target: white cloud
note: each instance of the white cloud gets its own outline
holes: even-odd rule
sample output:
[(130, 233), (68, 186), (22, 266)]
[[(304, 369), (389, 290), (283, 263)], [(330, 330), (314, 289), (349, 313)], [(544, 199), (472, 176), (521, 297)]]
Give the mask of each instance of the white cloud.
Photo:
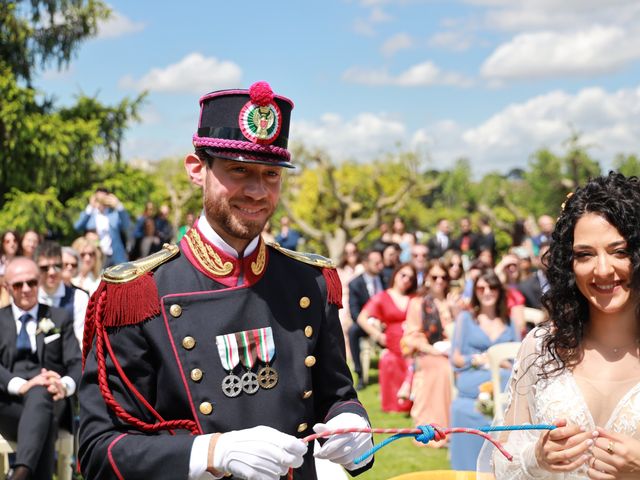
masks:
[(564, 75), (606, 73), (618, 69), (628, 62), (640, 58), (640, 35), (631, 38), (628, 33), (619, 27), (595, 25), (588, 29), (568, 33), (547, 31), (520, 34), (508, 42), (499, 46), (482, 65), (481, 72), (484, 77), (491, 79), (525, 78)]
[(635, 0), (609, 0), (605, 2), (600, 0), (564, 0), (560, 2), (556, 0), (466, 0), (466, 3), (487, 7), (485, 21), (488, 27), (508, 31), (521, 31), (535, 29), (550, 29), (583, 28), (596, 23), (626, 25), (631, 25), (637, 22), (640, 11), (640, 4)]
[(472, 45), (471, 38), (465, 33), (450, 31), (446, 31), (437, 33), (431, 36), (427, 43), (432, 47), (441, 48), (454, 51), (464, 51), (469, 49)]
[(381, 48), (382, 54), (386, 56), (392, 56), (399, 51), (413, 47), (413, 40), (408, 34), (404, 33), (400, 33), (391, 37), (384, 42)]
[(406, 127), (402, 122), (382, 113), (362, 113), (350, 120), (346, 120), (337, 114), (329, 113), (322, 116), (318, 124), (304, 120), (292, 123), (292, 131), (291, 138), (301, 142), (310, 147), (319, 147), (328, 152), (331, 157), (337, 160), (343, 160), (351, 158), (361, 161), (368, 161), (390, 151), (393, 145), (406, 139)]
[(213, 90), (237, 86), (240, 82), (242, 75), (242, 70), (238, 65), (230, 61), (223, 61), (213, 57), (205, 57), (199, 53), (190, 53), (177, 63), (169, 65), (164, 68), (154, 68), (140, 79), (136, 80), (129, 76), (123, 77), (119, 83), (119, 87), (127, 89), (146, 90), (162, 92), (171, 92), (203, 94)]
[(471, 86), (471, 81), (459, 74), (450, 72), (444, 72), (432, 62), (427, 61), (413, 66), (395, 76), (391, 75), (384, 69), (380, 69), (376, 70), (357, 67), (353, 67), (347, 70), (343, 75), (343, 79), (351, 83), (380, 86), (391, 85), (406, 87), (419, 87), (435, 85), (446, 85), (462, 87)]
[(618, 153), (640, 153), (640, 88), (619, 90), (615, 92), (609, 92), (597, 87), (582, 90), (573, 95), (562, 91), (555, 91), (532, 98), (525, 102), (510, 105), (477, 126), (466, 128), (452, 121), (436, 123), (413, 133), (412, 143), (413, 147), (426, 146), (437, 164), (445, 168), (451, 166), (456, 159), (462, 156), (469, 158), (475, 173), (480, 174), (493, 170), (505, 172), (514, 167), (525, 167), (530, 155), (540, 148), (547, 147), (560, 153), (564, 151), (563, 143), (570, 136), (572, 128), (581, 133), (581, 142), (592, 147), (589, 154), (600, 161), (604, 169), (611, 167), (611, 162)]
[(372, 36), (376, 34), (375, 28), (378, 24), (390, 21), (393, 18), (385, 12), (382, 8), (376, 6), (370, 10), (369, 15), (365, 18), (358, 18), (354, 21), (353, 28), (356, 33), (366, 36)]
[(145, 28), (145, 24), (142, 22), (135, 22), (117, 11), (112, 11), (111, 17), (105, 21), (101, 21), (98, 26), (98, 38), (114, 38), (141, 31)]

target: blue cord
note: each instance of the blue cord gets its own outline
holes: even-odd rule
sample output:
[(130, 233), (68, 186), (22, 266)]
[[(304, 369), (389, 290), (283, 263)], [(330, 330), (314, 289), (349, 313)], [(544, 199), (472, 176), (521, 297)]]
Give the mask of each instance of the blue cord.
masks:
[[(354, 464), (358, 465), (367, 458), (372, 455), (385, 446), (392, 442), (401, 438), (409, 437), (413, 437), (418, 441), (425, 444), (434, 439), (436, 431), (431, 425), (423, 425), (415, 427), (422, 431), (418, 434), (409, 433), (401, 434), (396, 434), (387, 438), (354, 460)], [(553, 430), (557, 426), (545, 424), (533, 425), (529, 425), (489, 426), (476, 429), (483, 432), (507, 431), (522, 430)]]

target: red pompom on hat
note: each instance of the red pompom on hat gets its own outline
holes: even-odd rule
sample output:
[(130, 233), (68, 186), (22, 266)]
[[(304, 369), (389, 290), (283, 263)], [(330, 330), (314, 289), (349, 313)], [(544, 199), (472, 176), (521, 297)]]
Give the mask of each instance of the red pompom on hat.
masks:
[(265, 106), (272, 102), (274, 97), (273, 91), (268, 83), (264, 81), (260, 81), (255, 83), (251, 86), (249, 90), (250, 96), (251, 101), (256, 104), (260, 106)]

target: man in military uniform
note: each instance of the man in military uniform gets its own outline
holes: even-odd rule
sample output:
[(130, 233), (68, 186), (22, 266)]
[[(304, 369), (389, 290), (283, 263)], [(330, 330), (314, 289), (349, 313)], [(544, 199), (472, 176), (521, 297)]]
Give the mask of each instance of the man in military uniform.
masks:
[(283, 167), (292, 167), (287, 146), (292, 101), (274, 94), (266, 82), (257, 82), (248, 90), (217, 91), (202, 97), (199, 127), (193, 139), (195, 151), (184, 159), (190, 181), (203, 189), (203, 213), (177, 246), (169, 246), (147, 258), (108, 269), (88, 308), (83, 348), (85, 365), (81, 387), (80, 462), (86, 479), (183, 479), (234, 478), (277, 479), (293, 468), (293, 478), (316, 479), (313, 455), (341, 464), (354, 475), (372, 467), (371, 456), (357, 465), (354, 461), (372, 446), (370, 433), (355, 432), (330, 437), (317, 452), (300, 439), (309, 435), (340, 428), (368, 428), (366, 411), (358, 401), (345, 360), (344, 342), (337, 314), (341, 298), (340, 283), (333, 265), (323, 257), (289, 251), (264, 242), (259, 234), (277, 206)]

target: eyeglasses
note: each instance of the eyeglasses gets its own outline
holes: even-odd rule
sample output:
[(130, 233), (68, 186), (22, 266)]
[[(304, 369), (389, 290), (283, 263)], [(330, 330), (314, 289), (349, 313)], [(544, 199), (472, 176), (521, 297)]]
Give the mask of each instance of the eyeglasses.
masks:
[(80, 255), (84, 257), (85, 256), (95, 257), (96, 255), (96, 253), (94, 252), (82, 252)]
[(11, 288), (12, 287), (14, 291), (18, 291), (22, 290), (25, 284), (31, 289), (36, 288), (38, 285), (38, 280), (36, 279), (29, 279), (31, 280), (22, 281), (18, 281), (11, 284)]
[(499, 286), (483, 285), (478, 285), (475, 287), (476, 291), (484, 292), (485, 290), (498, 291), (500, 287)]
[(40, 272), (43, 273), (48, 273), (51, 268), (53, 268), (56, 272), (60, 272), (62, 268), (62, 264), (60, 263), (54, 263), (56, 264), (40, 265), (39, 266)]
[(449, 280), (448, 279), (448, 277), (443, 275), (430, 275), (430, 277), (433, 281), (437, 281), (439, 279), (445, 281)]
[(63, 267), (66, 268), (76, 268), (78, 267), (78, 263), (76, 262), (63, 262)]

